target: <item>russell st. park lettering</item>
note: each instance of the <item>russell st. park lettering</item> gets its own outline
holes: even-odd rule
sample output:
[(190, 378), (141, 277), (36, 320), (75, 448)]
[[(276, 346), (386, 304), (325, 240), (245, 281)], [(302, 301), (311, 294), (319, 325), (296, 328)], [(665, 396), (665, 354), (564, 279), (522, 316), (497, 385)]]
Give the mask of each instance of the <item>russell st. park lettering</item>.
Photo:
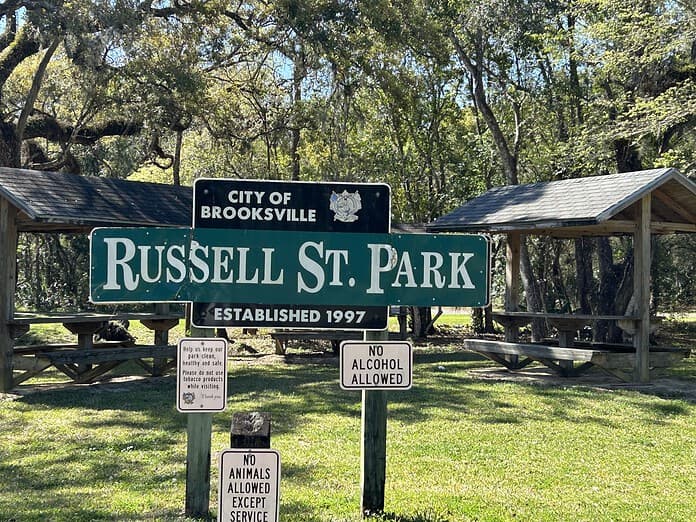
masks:
[[(91, 238), (92, 268), (90, 286), (93, 302), (125, 302), (230, 301), (231, 296), (237, 301), (268, 305), (282, 303), (309, 305), (341, 304), (346, 305), (458, 305), (466, 301), (472, 306), (483, 306), (488, 302), (489, 245), (487, 237), (466, 235), (330, 233), (257, 230), (177, 229), (166, 228), (138, 229), (94, 229)], [(220, 313), (235, 314), (243, 311), (228, 310)]]

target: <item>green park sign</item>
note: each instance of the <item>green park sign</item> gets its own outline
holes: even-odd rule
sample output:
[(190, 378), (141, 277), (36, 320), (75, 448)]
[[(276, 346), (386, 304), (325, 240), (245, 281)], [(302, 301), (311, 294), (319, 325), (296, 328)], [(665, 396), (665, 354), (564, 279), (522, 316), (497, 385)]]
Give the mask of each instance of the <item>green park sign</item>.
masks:
[[(93, 230), (91, 237), (90, 298), (95, 303), (144, 302), (204, 302), (274, 304), (369, 306), (396, 305), (431, 306), (485, 306), (489, 299), (489, 240), (485, 236), (461, 235), (342, 233), (296, 231), (169, 228), (105, 228)], [(219, 310), (216, 314), (236, 314), (235, 310)], [(283, 310), (273, 309), (273, 314), (281, 314)], [(304, 308), (303, 313), (311, 314), (312, 310)]]

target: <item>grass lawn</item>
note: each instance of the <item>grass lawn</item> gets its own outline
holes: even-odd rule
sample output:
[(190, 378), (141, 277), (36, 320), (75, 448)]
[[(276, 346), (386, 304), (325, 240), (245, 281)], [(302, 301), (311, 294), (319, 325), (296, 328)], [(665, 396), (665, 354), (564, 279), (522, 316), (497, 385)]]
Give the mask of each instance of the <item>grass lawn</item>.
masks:
[[(416, 361), (413, 390), (389, 393), (386, 501), (387, 520), (414, 522), (529, 520), (534, 521), (696, 521), (696, 403), (678, 392), (667, 398), (656, 395), (649, 385), (638, 391), (620, 387), (601, 389), (573, 384), (550, 386), (524, 382), (484, 381), (476, 376), (476, 370), (490, 365), (471, 355), (450, 349), (438, 354), (419, 354)], [(186, 437), (186, 417), (175, 410), (175, 378), (166, 378), (41, 390), (0, 402), (0, 521), (184, 520)], [(339, 389), (337, 366), (328, 363), (260, 364), (258, 358), (235, 357), (230, 363), (228, 409), (213, 419), (213, 452), (229, 446), (229, 428), (232, 412), (261, 410), (272, 414), (272, 440), (282, 457), (281, 516), (283, 522), (359, 521), (360, 496), (360, 394)], [(696, 364), (693, 356), (672, 374), (693, 387)], [(213, 461), (211, 505), (215, 513), (217, 475)]]

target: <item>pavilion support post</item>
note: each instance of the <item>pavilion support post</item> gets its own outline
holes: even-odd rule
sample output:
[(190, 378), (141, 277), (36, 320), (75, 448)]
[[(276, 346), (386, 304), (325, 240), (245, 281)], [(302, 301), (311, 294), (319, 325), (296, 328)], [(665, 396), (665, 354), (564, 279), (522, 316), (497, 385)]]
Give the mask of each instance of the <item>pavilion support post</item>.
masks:
[[(510, 232), (507, 234), (506, 251), (505, 288), (505, 311), (511, 312), (518, 311), (519, 305), (520, 273), (520, 259), (521, 237), (520, 232)], [(505, 340), (508, 342), (517, 342), (519, 339), (519, 328), (512, 321), (510, 325), (505, 327)]]
[[(167, 346), (169, 342), (169, 330), (163, 329), (165, 330), (154, 330), (154, 346)], [(163, 375), (167, 364), (167, 358), (153, 358), (152, 371), (152, 376), (159, 376)], [(155, 306), (155, 314), (165, 315), (169, 314), (170, 310), (169, 304), (165, 303), (157, 303)]]
[(650, 303), (651, 243), (650, 231), (651, 209), (651, 195), (646, 195), (639, 203), (639, 210), (634, 237), (634, 297), (638, 319), (634, 339), (634, 346), (636, 354), (634, 373), (634, 380), (645, 383), (650, 381), (649, 361), (650, 355), (649, 351), (650, 315), (649, 307)]
[(16, 208), (9, 203), (5, 198), (0, 198), (0, 205), (0, 392), (8, 392), (14, 387), (13, 376), (13, 340), (8, 321), (12, 319), (14, 312), (14, 298), (16, 283), (16, 255), (17, 243)]

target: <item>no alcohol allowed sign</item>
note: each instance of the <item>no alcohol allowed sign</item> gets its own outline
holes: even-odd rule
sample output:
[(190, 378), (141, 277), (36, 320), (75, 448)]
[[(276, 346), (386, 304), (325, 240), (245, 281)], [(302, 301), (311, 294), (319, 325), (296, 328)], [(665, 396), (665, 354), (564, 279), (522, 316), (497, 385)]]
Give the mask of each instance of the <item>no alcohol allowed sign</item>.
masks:
[(341, 388), (351, 390), (406, 390), (412, 387), (412, 344), (404, 341), (343, 341), (341, 345), (340, 368)]

